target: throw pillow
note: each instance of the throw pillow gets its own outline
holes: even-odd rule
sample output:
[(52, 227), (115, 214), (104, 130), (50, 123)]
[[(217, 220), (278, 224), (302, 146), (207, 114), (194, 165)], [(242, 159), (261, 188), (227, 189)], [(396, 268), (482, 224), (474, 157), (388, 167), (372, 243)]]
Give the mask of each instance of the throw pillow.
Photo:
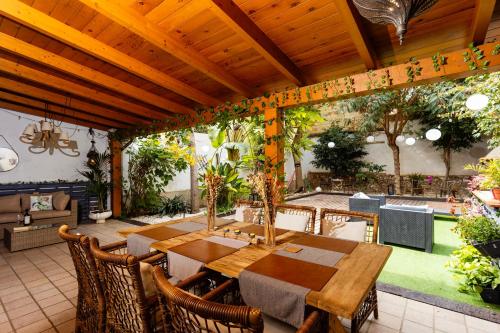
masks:
[(42, 211), (51, 210), (53, 209), (52, 200), (52, 195), (39, 195), (35, 196), (31, 196), (31, 211)]
[(308, 224), (309, 218), (308, 216), (303, 215), (283, 214), (285, 213), (278, 212), (276, 215), (275, 226), (276, 228), (290, 230), (294, 231), (305, 232)]
[(357, 222), (350, 222), (344, 223), (344, 225), (340, 227), (335, 229), (331, 229), (327, 236), (337, 238), (361, 242), (364, 242), (365, 240), (367, 225), (367, 221), (361, 221)]
[(140, 262), (140, 272), (145, 292), (145, 294), (147, 298), (153, 296), (157, 294), (157, 289), (154, 282), (152, 274), (153, 270), (153, 266), (151, 264), (143, 262)]
[(359, 192), (352, 195), (354, 196), (351, 197), (355, 198), (366, 199), (370, 199), (370, 197), (364, 193), (363, 192)]
[(52, 202), (55, 210), (60, 210), (58, 211), (66, 210), (66, 208), (70, 200), (70, 195), (66, 194), (62, 191), (53, 194)]
[(234, 219), (239, 222), (243, 222), (244, 220), (244, 211), (247, 207), (240, 206), (236, 208), (236, 213), (235, 211)]
[(16, 195), (0, 196), (0, 213), (17, 213), (21, 212), (21, 196), (18, 194), (14, 194)]

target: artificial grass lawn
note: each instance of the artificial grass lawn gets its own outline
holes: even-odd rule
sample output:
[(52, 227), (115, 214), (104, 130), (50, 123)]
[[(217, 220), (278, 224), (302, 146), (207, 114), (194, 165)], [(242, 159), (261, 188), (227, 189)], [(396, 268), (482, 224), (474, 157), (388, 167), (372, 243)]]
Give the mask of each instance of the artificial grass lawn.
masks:
[(434, 244), (432, 253), (397, 246), (393, 246), (393, 251), (380, 276), (378, 281), (385, 283), (428, 294), (438, 296), (455, 301), (490, 309), (500, 311), (500, 306), (493, 305), (483, 302), (479, 294), (472, 295), (461, 293), (457, 291), (457, 283), (453, 278), (453, 274), (445, 267), (445, 263), (450, 260), (450, 254), (460, 246), (460, 241), (456, 234), (451, 231), (456, 222), (444, 217), (435, 216), (434, 225)]

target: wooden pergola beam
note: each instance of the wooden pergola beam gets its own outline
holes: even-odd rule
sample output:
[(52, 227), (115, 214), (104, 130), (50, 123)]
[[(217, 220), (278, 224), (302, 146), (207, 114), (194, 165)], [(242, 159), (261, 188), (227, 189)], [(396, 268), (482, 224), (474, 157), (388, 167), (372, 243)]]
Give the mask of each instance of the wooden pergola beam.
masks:
[[(193, 112), (192, 109), (181, 104), (174, 102), (122, 81), (109, 76), (90, 68), (79, 64), (68, 59), (25, 42), (9, 35), (0, 32), (0, 48), (15, 55), (20, 56), (43, 65), (79, 78), (89, 82), (117, 92), (136, 99), (145, 101), (150, 104), (162, 109), (175, 113), (186, 114)], [(158, 112), (158, 119), (162, 119), (164, 115)]]
[(376, 68), (377, 64), (376, 57), (373, 51), (373, 47), (366, 36), (363, 27), (360, 16), (356, 8), (353, 7), (352, 1), (344, 0), (334, 0), (335, 4), (351, 38), (367, 70)]
[(80, 111), (97, 116), (119, 121), (131, 125), (136, 126), (138, 123), (147, 125), (151, 122), (135, 117), (99, 106), (66, 96), (44, 89), (9, 78), (0, 75), (0, 89), (6, 91), (44, 101), (54, 105), (64, 106), (65, 107), (76, 111)]
[[(43, 118), (46, 114), (44, 110), (20, 104), (2, 100), (0, 100), (0, 108), (2, 109), (14, 111), (31, 115)], [(108, 126), (104, 126), (100, 124), (81, 120), (71, 117), (67, 116), (63, 116), (56, 114), (51, 114), (52, 118), (58, 121), (62, 121), (68, 123), (80, 126), (97, 129), (104, 131), (107, 131), (111, 128)]]
[(266, 34), (231, 0), (205, 0), (210, 10), (214, 13), (228, 26), (247, 42), (262, 56), (288, 79), (295, 84), (302, 87), (306, 82), (302, 72), (293, 62)]
[[(72, 118), (86, 121), (114, 128), (126, 128), (127, 124), (85, 113), (81, 111), (77, 111), (73, 110), (46, 102), (19, 95), (9, 92), (0, 90), (0, 99), (13, 103), (17, 103), (29, 107), (42, 110), (46, 110), (48, 114), (58, 114), (62, 116), (68, 116)], [(48, 109), (44, 109), (47, 105)]]
[(111, 202), (113, 217), (117, 218), (121, 216), (122, 210), (122, 147), (120, 141), (114, 140), (110, 140), (111, 162), (111, 177), (112, 181), (111, 198)]
[(465, 47), (470, 43), (480, 44), (484, 43), (485, 39), (492, 16), (495, 8), (496, 0), (475, 0), (475, 6), (474, 15), (471, 28), (470, 35), (467, 41)]
[(65, 92), (72, 95), (75, 95), (117, 108), (119, 108), (129, 113), (145, 119), (151, 118), (160, 120), (168, 118), (165, 114), (152, 111), (144, 107), (129, 103), (119, 98), (96, 89), (84, 86), (68, 80), (35, 69), (0, 57), (0, 72), (2, 72), (36, 82), (42, 85), (51, 87)]
[(114, 65), (124, 70), (195, 101), (204, 105), (216, 105), (223, 102), (213, 97), (208, 95), (201, 91), (154, 68), (149, 66), (142, 62), (117, 50), (110, 46), (81, 32), (18, 0), (2, 0), (2, 4), (0, 7), (0, 14), (23, 25), (28, 27), (106, 62)]
[(144, 39), (146, 41), (152, 44), (175, 57), (236, 92), (238, 92), (247, 97), (253, 97), (255, 94), (253, 90), (244, 84), (221, 67), (207, 59), (196, 50), (189, 46), (173, 38), (167, 34), (158, 26), (139, 13), (133, 10), (125, 8), (117, 2), (106, 0), (79, 0), (79, 1)]

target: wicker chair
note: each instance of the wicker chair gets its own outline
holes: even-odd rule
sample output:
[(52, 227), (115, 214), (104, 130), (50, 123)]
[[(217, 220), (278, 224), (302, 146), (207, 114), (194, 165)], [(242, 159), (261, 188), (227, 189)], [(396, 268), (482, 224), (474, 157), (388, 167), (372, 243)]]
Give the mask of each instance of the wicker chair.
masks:
[(248, 220), (245, 218), (244, 219), (245, 222), (251, 222), (257, 224), (262, 224), (263, 222), (263, 213), (262, 209), (264, 204), (260, 201), (254, 201), (250, 200), (238, 199), (235, 206), (238, 208), (240, 207), (252, 209), (253, 213), (253, 217), (251, 213), (250, 221), (246, 221)]
[(69, 225), (64, 225), (59, 228), (58, 232), (60, 237), (67, 242), (74, 265), (77, 276), (78, 285), (77, 310), (75, 328), (75, 333), (100, 333), (104, 332), (105, 324), (105, 302), (103, 290), (98, 275), (97, 266), (90, 248), (90, 240), (86, 235), (72, 234), (68, 233)]
[[(367, 226), (365, 238), (365, 242), (370, 243), (377, 243), (378, 239), (378, 234), (379, 218), (377, 214), (371, 213), (350, 211), (330, 209), (322, 208), (320, 214), (320, 234), (323, 234), (323, 230), (325, 229), (325, 224), (330, 222), (344, 222), (348, 223), (351, 218), (357, 221), (361, 219), (367, 221)], [(373, 311), (375, 319), (378, 319), (378, 302), (377, 298), (376, 285), (374, 285), (359, 308), (357, 312), (351, 320), (351, 333), (357, 333), (371, 313)], [(359, 222), (350, 222), (353, 223), (359, 223)]]
[[(200, 298), (192, 295), (177, 287), (172, 286), (162, 270), (155, 267), (153, 275), (158, 291), (160, 305), (165, 323), (165, 329), (175, 333), (196, 332), (217, 333), (224, 332), (259, 333), (264, 332), (264, 321), (260, 309), (242, 305), (223, 304), (214, 302), (228, 291), (232, 292), (238, 286), (235, 279), (228, 280)], [(313, 332), (325, 332), (325, 322), (326, 316), (318, 311), (313, 311), (306, 319), (301, 327), (296, 332), (304, 333)]]
[(309, 218), (306, 229), (306, 232), (310, 233), (314, 233), (315, 229), (316, 209), (315, 207), (295, 205), (285, 204), (280, 204), (275, 206), (275, 216), (279, 212), (284, 214), (297, 215), (301, 215), (308, 216)]
[(127, 243), (124, 241), (109, 245), (105, 247), (100, 247), (97, 239), (93, 237), (90, 241), (91, 251), (95, 258), (97, 263), (99, 276), (103, 287), (106, 304), (106, 332), (136, 333), (141, 332), (150, 333), (158, 330), (156, 317), (160, 313), (156, 295), (147, 296), (140, 270), (140, 261), (154, 265), (159, 265), (163, 271), (167, 265), (167, 255), (159, 253), (153, 253), (138, 257), (126, 254)]

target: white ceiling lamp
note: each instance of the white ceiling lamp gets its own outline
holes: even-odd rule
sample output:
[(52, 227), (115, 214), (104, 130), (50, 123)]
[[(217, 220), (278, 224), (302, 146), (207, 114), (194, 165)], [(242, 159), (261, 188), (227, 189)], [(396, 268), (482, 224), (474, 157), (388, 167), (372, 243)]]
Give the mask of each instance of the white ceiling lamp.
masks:
[(470, 96), (467, 98), (466, 103), (467, 108), (473, 111), (479, 111), (483, 109), (487, 106), (489, 101), (489, 97), (483, 94), (474, 94)]
[(401, 143), (405, 141), (405, 136), (403, 135), (398, 135), (396, 138), (396, 142), (399, 143)]
[(416, 139), (412, 137), (410, 137), (406, 139), (405, 142), (407, 145), (411, 146), (415, 144), (416, 143)]
[(373, 143), (375, 141), (375, 137), (372, 135), (371, 135), (367, 137), (366, 140), (368, 143)]
[(328, 142), (328, 144), (327, 144), (329, 148), (334, 148), (335, 147), (335, 143), (333, 142)]
[(439, 139), (440, 138), (442, 134), (440, 130), (436, 128), (434, 128), (429, 130), (428, 130), (425, 134), (426, 139), (431, 141), (435, 141)]

